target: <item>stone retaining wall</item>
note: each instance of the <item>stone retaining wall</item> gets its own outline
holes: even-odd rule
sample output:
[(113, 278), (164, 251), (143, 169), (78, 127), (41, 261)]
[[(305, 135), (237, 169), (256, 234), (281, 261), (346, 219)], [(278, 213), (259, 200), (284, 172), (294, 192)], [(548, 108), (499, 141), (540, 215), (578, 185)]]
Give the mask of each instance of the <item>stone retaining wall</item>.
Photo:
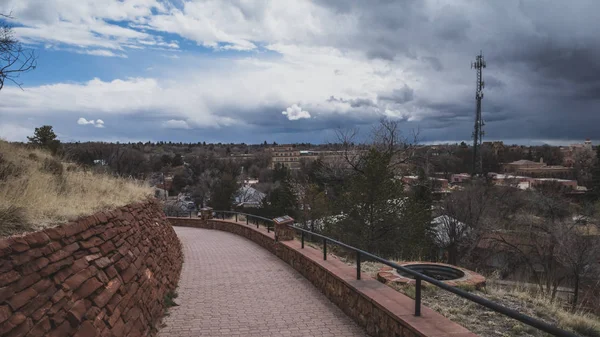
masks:
[(164, 295), (176, 288), (181, 270), (183, 259), (180, 242), (157, 202), (150, 200), (109, 211), (101, 212), (60, 226), (9, 238), (0, 239), (0, 336), (47, 336), (51, 337), (76, 336), (151, 336), (156, 330), (155, 326), (164, 313)]
[[(444, 336), (457, 337), (478, 337), (466, 329), (425, 306), (421, 309), (422, 317), (414, 317), (414, 301), (406, 296), (364, 274), (362, 280), (356, 280), (356, 269), (330, 256), (327, 260), (323, 260), (322, 251), (307, 246), (303, 249), (297, 240), (275, 242), (273, 233), (267, 233), (263, 227), (258, 229), (243, 223), (220, 220), (207, 220), (183, 218), (168, 218), (174, 226), (182, 226), (223, 230), (243, 236), (259, 244), (275, 254), (299, 272), (358, 324), (366, 329), (368, 335), (382, 337), (440, 337)], [(273, 287), (277, 287), (277, 280), (273, 280)]]

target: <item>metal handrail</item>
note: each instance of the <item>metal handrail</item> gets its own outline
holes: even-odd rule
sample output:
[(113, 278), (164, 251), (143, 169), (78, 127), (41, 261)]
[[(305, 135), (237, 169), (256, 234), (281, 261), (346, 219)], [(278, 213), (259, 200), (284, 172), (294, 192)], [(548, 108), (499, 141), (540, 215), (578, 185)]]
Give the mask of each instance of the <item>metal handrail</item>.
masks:
[(263, 221), (268, 233), (274, 228), (273, 220), (268, 218), (247, 213), (232, 211), (225, 211), (213, 210), (217, 215), (217, 219), (219, 213), (223, 214), (223, 215), (222, 219), (225, 220), (225, 214), (231, 214), (235, 215), (235, 219), (237, 223), (238, 221), (238, 215), (242, 215), (246, 217), (246, 224), (250, 226), (250, 222), (249, 220), (250, 218), (254, 218), (254, 224), (256, 224), (256, 228), (258, 229), (260, 224), (258, 220), (262, 220)]
[[(554, 336), (565, 337), (581, 337), (571, 332), (566, 331), (557, 327), (535, 318), (526, 315), (481, 297), (449, 285), (433, 278), (377, 256), (365, 251), (320, 234), (295, 226), (289, 225), (290, 228), (301, 232), (301, 248), (304, 248), (305, 242), (305, 233), (315, 236), (323, 240), (323, 259), (327, 261), (327, 243), (329, 242), (350, 250), (356, 253), (356, 269), (357, 280), (361, 280), (361, 260), (363, 256), (371, 259), (411, 275), (415, 277), (415, 316), (421, 316), (421, 293), (422, 281), (426, 281), (438, 287), (497, 312), (512, 318), (550, 334)], [(214, 211), (218, 216), (219, 212), (223, 215), (222, 219), (225, 220), (225, 214), (233, 214), (237, 223), (239, 214), (246, 216), (246, 225), (250, 224), (249, 219), (254, 217), (256, 226), (259, 229), (259, 219), (266, 223), (267, 231), (270, 232), (274, 223), (272, 219), (267, 218), (251, 214), (233, 211)], [(191, 219), (192, 213), (190, 210), (189, 216)], [(188, 214), (183, 212), (176, 214)]]
[[(231, 214), (235, 216), (235, 221), (238, 222), (238, 215), (242, 215), (246, 217), (246, 224), (249, 225), (252, 223), (256, 225), (256, 228), (259, 228), (261, 221), (269, 234), (274, 228), (273, 220), (268, 218), (251, 214), (241, 212), (231, 211), (225, 211), (213, 210), (212, 212), (216, 213), (216, 219), (218, 219), (220, 214), (222, 215), (222, 219), (225, 220), (225, 214)], [(187, 212), (176, 210), (178, 211), (171, 211), (169, 210), (164, 212), (167, 216), (182, 217), (186, 217), (193, 218), (192, 214), (195, 212), (191, 211)], [(250, 221), (251, 218), (255, 221)]]
[(290, 225), (289, 227), (301, 232), (301, 247), (304, 248), (305, 233), (323, 239), (323, 259), (327, 260), (327, 242), (333, 243), (337, 245), (348, 249), (356, 253), (357, 280), (361, 280), (361, 257), (364, 256), (411, 275), (415, 277), (415, 316), (421, 316), (421, 288), (422, 280), (426, 281), (438, 287), (497, 312), (510, 317), (535, 328), (559, 337), (580, 337), (572, 332), (564, 330), (540, 320), (526, 315), (481, 297), (452, 286), (418, 272), (382, 258), (352, 246), (346, 244), (326, 236), (298, 227)]

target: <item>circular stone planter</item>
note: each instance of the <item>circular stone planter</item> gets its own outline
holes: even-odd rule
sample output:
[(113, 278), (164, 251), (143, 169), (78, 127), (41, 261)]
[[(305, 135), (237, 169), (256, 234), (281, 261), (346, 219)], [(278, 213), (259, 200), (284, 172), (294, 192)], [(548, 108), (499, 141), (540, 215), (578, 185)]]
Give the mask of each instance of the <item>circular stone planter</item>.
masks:
[[(485, 277), (472, 271), (459, 267), (447, 264), (427, 262), (404, 262), (398, 264), (400, 265), (441, 281), (451, 286), (466, 287), (478, 289), (485, 287)], [(410, 285), (414, 285), (415, 281), (413, 276), (406, 273), (400, 272), (389, 266), (384, 266), (379, 271), (376, 278), (381, 282), (386, 284), (393, 283), (400, 285), (405, 284)]]

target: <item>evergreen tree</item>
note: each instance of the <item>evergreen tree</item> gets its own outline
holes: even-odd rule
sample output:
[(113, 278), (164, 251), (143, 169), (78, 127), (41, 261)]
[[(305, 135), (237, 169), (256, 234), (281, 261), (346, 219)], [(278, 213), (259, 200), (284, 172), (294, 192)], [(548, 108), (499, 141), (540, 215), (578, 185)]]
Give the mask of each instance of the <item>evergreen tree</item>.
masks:
[(216, 210), (231, 210), (235, 199), (235, 195), (239, 187), (237, 181), (236, 176), (229, 172), (223, 172), (220, 177), (215, 184), (214, 188), (211, 194), (211, 198), (208, 204)]
[(426, 176), (424, 170), (419, 169), (419, 178), (416, 184), (412, 186), (411, 191), (408, 196), (404, 210), (403, 222), (403, 226), (399, 227), (402, 231), (398, 233), (401, 250), (402, 259), (411, 259), (428, 260), (433, 254), (433, 248), (434, 246), (432, 234), (432, 191), (433, 187), (430, 181)]
[(173, 167), (175, 167), (182, 166), (184, 163), (183, 159), (181, 155), (182, 154), (175, 154), (175, 156), (173, 158), (171, 163)]
[(600, 201), (600, 146), (596, 146), (596, 156), (594, 165), (592, 171), (592, 180), (591, 184), (592, 189), (591, 193), (592, 197), (595, 201)]
[(350, 178), (348, 182), (344, 187), (342, 196), (338, 199), (339, 209), (344, 215), (342, 220), (332, 224), (329, 230), (334, 232), (334, 236), (349, 244), (368, 251), (390, 257), (397, 253), (399, 246), (398, 235), (401, 231), (400, 227), (404, 206), (404, 196), (402, 183), (395, 176), (390, 164), (392, 157), (390, 153), (372, 148), (365, 157), (360, 168)]
[(30, 144), (44, 148), (50, 150), (55, 155), (60, 147), (60, 142), (57, 137), (53, 130), (52, 126), (48, 125), (45, 125), (35, 129), (33, 137), (27, 137)]

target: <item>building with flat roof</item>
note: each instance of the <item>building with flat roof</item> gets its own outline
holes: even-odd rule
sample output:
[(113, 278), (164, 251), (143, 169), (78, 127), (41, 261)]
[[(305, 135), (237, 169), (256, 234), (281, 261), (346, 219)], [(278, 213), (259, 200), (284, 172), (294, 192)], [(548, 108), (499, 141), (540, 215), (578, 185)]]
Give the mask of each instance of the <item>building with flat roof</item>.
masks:
[(287, 168), (292, 169), (299, 169), (301, 165), (301, 161), (313, 161), (320, 159), (326, 162), (330, 162), (343, 159), (344, 155), (344, 151), (327, 151), (305, 150), (300, 150), (292, 145), (283, 145), (281, 146), (277, 146), (270, 149), (272, 155), (270, 168), (273, 169), (278, 165), (282, 165)]
[(536, 162), (528, 160), (520, 160), (509, 163), (506, 163), (502, 165), (503, 172), (518, 175), (525, 175), (535, 177), (560, 177), (562, 178), (567, 177), (572, 174), (572, 168), (558, 165), (548, 165), (544, 163), (542, 157), (539, 162)]

